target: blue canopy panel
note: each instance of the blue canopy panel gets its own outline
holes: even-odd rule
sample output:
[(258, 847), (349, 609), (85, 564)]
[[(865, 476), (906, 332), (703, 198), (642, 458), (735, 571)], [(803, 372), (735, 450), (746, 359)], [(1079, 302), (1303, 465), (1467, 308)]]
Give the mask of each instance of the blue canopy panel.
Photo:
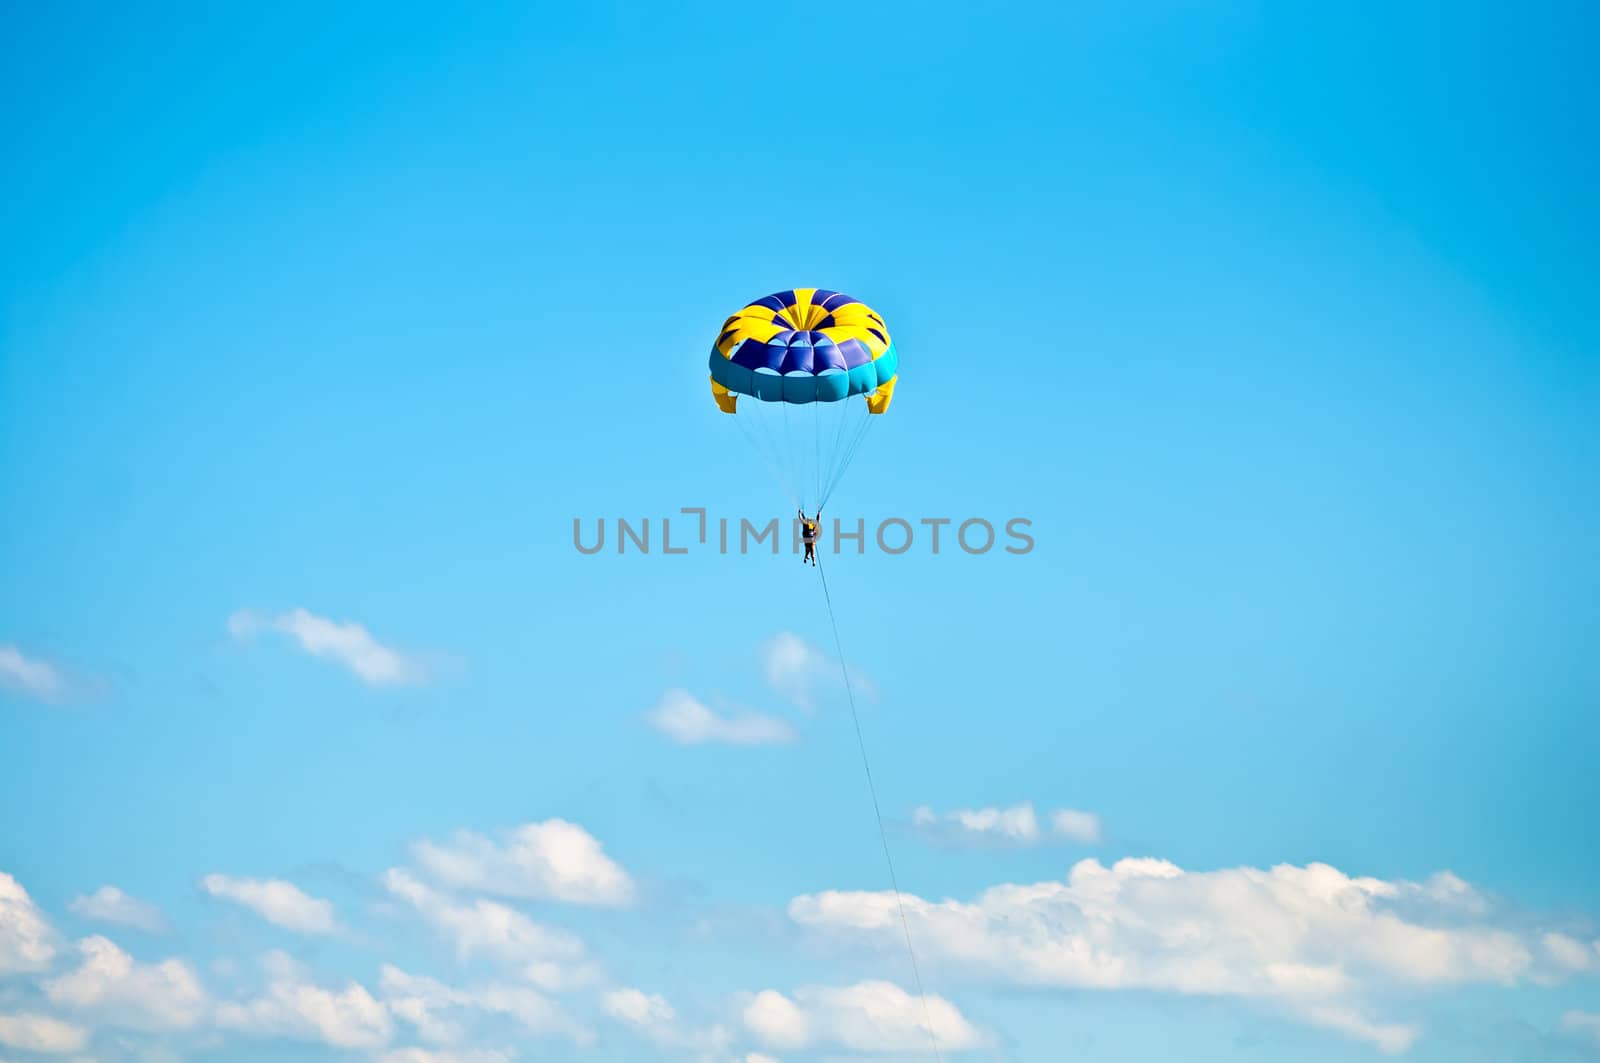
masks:
[(870, 394), (894, 379), (898, 366), (897, 350), (892, 343), (875, 360), (861, 342), (851, 339), (837, 344), (819, 333), (788, 332), (778, 334), (768, 341), (745, 340), (724, 356), (715, 346), (708, 362), (712, 379), (732, 393), (754, 397), (762, 401), (798, 404), (840, 401), (852, 396)]

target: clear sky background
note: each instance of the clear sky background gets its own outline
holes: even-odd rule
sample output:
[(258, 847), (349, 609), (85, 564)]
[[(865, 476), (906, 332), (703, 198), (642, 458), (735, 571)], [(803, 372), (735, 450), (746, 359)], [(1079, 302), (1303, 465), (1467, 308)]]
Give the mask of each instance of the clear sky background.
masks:
[(395, 5), (7, 5), (0, 26), (0, 1059), (912, 1061), (931, 1057), (898, 925), (816, 573), (788, 556), (578, 554), (572, 520), (779, 514), (787, 501), (708, 394), (704, 357), (723, 317), (754, 296), (803, 284), (849, 291), (886, 316), (903, 357), (899, 393), (830, 505), (830, 518), (1029, 518), (1031, 554), (823, 554), (937, 1034), (950, 1060), (1570, 1060), (1600, 1056), (1600, 490), (1600, 161), (1590, 5), (1546, 4), (793, 6), (472, 5), (449, 13)]

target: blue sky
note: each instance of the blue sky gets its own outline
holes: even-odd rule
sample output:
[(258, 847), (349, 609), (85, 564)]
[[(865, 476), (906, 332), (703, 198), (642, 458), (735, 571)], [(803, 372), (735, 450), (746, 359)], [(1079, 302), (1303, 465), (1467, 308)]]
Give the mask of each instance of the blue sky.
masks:
[(1491, 5), (870, 7), (862, 10), (486, 5), (448, 14), (386, 5), (18, 9), (0, 18), (0, 873), (0, 1059), (770, 1060), (928, 1059), (817, 575), (788, 556), (578, 554), (572, 520), (781, 514), (787, 499), (708, 395), (704, 356), (722, 318), (751, 297), (804, 284), (849, 291), (886, 316), (903, 359), (896, 400), (828, 506), (834, 519), (1027, 518), (1037, 545), (1026, 555), (823, 553), (936, 1031), (950, 1060), (1577, 1060), (1600, 1055), (1599, 722), (1600, 341), (1595, 76), (1579, 57), (1598, 27), (1584, 4), (1510, 10)]

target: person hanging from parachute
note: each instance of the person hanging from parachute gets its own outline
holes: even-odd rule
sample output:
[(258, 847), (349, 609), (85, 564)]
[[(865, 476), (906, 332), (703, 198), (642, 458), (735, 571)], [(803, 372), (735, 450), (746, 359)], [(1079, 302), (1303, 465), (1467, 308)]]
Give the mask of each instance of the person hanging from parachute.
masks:
[(818, 536), (818, 529), (820, 521), (820, 506), (814, 518), (808, 518), (803, 510), (797, 510), (802, 526), (802, 537), (805, 550), (802, 560), (803, 564), (808, 562), (814, 566), (816, 565), (815, 548)]

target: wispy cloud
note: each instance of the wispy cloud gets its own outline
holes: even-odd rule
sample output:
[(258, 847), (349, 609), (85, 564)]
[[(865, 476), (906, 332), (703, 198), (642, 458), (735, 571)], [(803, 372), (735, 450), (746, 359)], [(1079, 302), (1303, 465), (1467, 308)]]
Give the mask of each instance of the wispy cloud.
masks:
[(1050, 814), (1051, 828), (1058, 837), (1085, 844), (1098, 844), (1102, 839), (1102, 830), (1100, 817), (1096, 813), (1072, 809), (1057, 809)]
[(81, 1051), (88, 1041), (89, 1030), (50, 1016), (32, 1013), (0, 1014), (0, 1046), (22, 1051), (46, 1054), (66, 1054)]
[(67, 690), (66, 679), (58, 667), (42, 659), (30, 657), (14, 644), (0, 644), (0, 688), (43, 702), (56, 702), (65, 697)]
[(1008, 809), (990, 808), (956, 810), (940, 815), (927, 806), (918, 807), (913, 813), (913, 823), (926, 834), (943, 839), (997, 841), (1018, 845), (1030, 845), (1038, 842), (1041, 834), (1032, 804), (1024, 803)]
[(1291, 1010), (1303, 1021), (1311, 1025), (1335, 1031), (1355, 1040), (1366, 1042), (1385, 1054), (1394, 1055), (1408, 1051), (1422, 1033), (1421, 1026), (1411, 1023), (1374, 1021), (1352, 1005), (1309, 1003), (1291, 1006)]
[[(1367, 1012), (1367, 1003), (1395, 985), (1424, 988), (1476, 983), (1507, 985), (1560, 978), (1567, 970), (1547, 956), (1549, 942), (1489, 919), (1483, 899), (1452, 874), (1421, 883), (1352, 877), (1324, 864), (1191, 872), (1157, 859), (1123, 859), (1108, 868), (1093, 859), (1079, 861), (1065, 881), (995, 886), (969, 902), (903, 898), (917, 948), (996, 982), (1041, 987), (1150, 990), (1271, 1000), (1302, 1021), (1344, 1032), (1388, 1052), (1405, 1051), (1421, 1030), (1413, 1023), (1380, 1020)], [(789, 915), (800, 925), (892, 939), (901, 932), (895, 896), (887, 893), (829, 892), (795, 898)], [(1564, 945), (1554, 951), (1571, 964)]]
[(923, 1053), (930, 1047), (929, 1028), (941, 1049), (951, 1053), (981, 1048), (983, 1038), (952, 1002), (933, 994), (923, 1000), (890, 982), (870, 981), (843, 987), (805, 987), (788, 996), (771, 989), (755, 994), (743, 1011), (744, 1024), (764, 1045), (781, 1050), (802, 1050), (818, 1044), (867, 1053)]
[(294, 962), (279, 954), (269, 954), (267, 965), (273, 977), (265, 991), (252, 999), (218, 1003), (214, 1017), (218, 1027), (253, 1035), (315, 1042), (346, 1049), (371, 1049), (385, 1047), (392, 1038), (394, 1025), (390, 1011), (359, 983), (352, 980), (340, 989), (325, 988), (309, 980)]
[(608, 1016), (660, 1048), (693, 1052), (705, 1058), (721, 1055), (733, 1040), (732, 1032), (719, 1025), (701, 1028), (684, 1024), (669, 1001), (661, 994), (647, 993), (634, 987), (625, 987), (606, 993), (602, 999), (602, 1005)]
[(953, 844), (987, 844), (1020, 847), (1038, 845), (1051, 840), (1062, 840), (1088, 844), (1098, 843), (1101, 838), (1101, 823), (1097, 814), (1071, 809), (1059, 809), (1050, 813), (1043, 828), (1031, 802), (1023, 802), (1008, 808), (990, 807), (954, 810), (940, 814), (928, 806), (921, 806), (913, 811), (912, 823), (923, 834), (933, 840)]
[(1600, 941), (1586, 943), (1563, 933), (1551, 932), (1544, 935), (1541, 941), (1545, 954), (1555, 966), (1565, 971), (1576, 973), (1583, 973), (1600, 970)]
[(1561, 1028), (1565, 1032), (1579, 1036), (1589, 1041), (1595, 1046), (1600, 1047), (1600, 1013), (1594, 1013), (1578, 1010), (1569, 1010), (1562, 1015)]
[(532, 982), (547, 985), (566, 980), (581, 981), (587, 953), (582, 940), (569, 932), (537, 923), (519, 910), (484, 898), (456, 899), (425, 884), (404, 869), (394, 868), (385, 873), (384, 884), (391, 896), (409, 906), (453, 946), (459, 959), (466, 961), (482, 955), (523, 970)]
[[(734, 708), (714, 708), (685, 689), (677, 688), (666, 691), (646, 715), (648, 724), (679, 746), (713, 744), (747, 746), (788, 744), (796, 740), (796, 727), (780, 716)], [(758, 653), (763, 676), (771, 690), (787, 702), (809, 714), (817, 708), (818, 699), (825, 691), (843, 697), (842, 678), (836, 659), (795, 633), (784, 631), (763, 642)], [(871, 700), (877, 697), (876, 687), (868, 677), (852, 668), (849, 679), (857, 699)]]
[(454, 888), (513, 898), (555, 900), (573, 904), (616, 907), (632, 903), (636, 887), (628, 873), (605, 853), (601, 843), (580, 825), (556, 818), (501, 831), (495, 838), (461, 829), (448, 842), (418, 841), (411, 851), (418, 865), (439, 881)]
[(664, 694), (647, 718), (654, 728), (678, 744), (693, 745), (714, 743), (736, 745), (764, 745), (789, 743), (795, 739), (794, 729), (788, 722), (778, 717), (748, 712), (722, 715), (709, 708), (683, 689), (673, 689)]
[(420, 660), (381, 643), (361, 624), (351, 621), (340, 622), (316, 615), (301, 607), (285, 613), (272, 614), (246, 609), (237, 611), (228, 618), (229, 632), (238, 640), (247, 640), (262, 632), (278, 633), (290, 638), (303, 652), (339, 663), (369, 686), (387, 686), (423, 683), (429, 678), (428, 670)]
[(483, 1016), (510, 1018), (524, 1035), (565, 1038), (582, 1047), (594, 1043), (594, 1033), (570, 1015), (560, 1003), (525, 985), (501, 982), (485, 982), (464, 987), (452, 986), (433, 978), (408, 973), (387, 963), (382, 969), (380, 993), (392, 1013), (413, 1027), (422, 1040), (440, 1044), (457, 1044), (465, 1037), (467, 1023)]
[(498, 1049), (432, 1049), (413, 1046), (391, 1050), (378, 1056), (377, 1063), (510, 1063), (517, 1058), (511, 1051)]
[(665, 998), (658, 994), (648, 994), (636, 988), (624, 988), (607, 993), (603, 999), (604, 1010), (613, 1018), (639, 1027), (664, 1026), (673, 1022), (676, 1017), (675, 1010)]
[(509, 1051), (497, 1049), (432, 1049), (413, 1046), (384, 1052), (377, 1057), (377, 1063), (511, 1063), (517, 1057)]
[[(760, 653), (764, 677), (772, 689), (798, 707), (808, 711), (814, 710), (820, 693), (825, 690), (842, 690), (840, 665), (837, 658), (795, 633), (784, 630), (763, 643)], [(855, 695), (862, 700), (876, 700), (878, 693), (875, 683), (855, 666), (849, 666), (849, 679)]]
[(247, 908), (274, 925), (297, 933), (319, 935), (335, 933), (340, 929), (331, 902), (310, 896), (292, 883), (284, 880), (241, 878), (214, 873), (200, 880), (201, 889), (210, 896), (229, 901)]
[(70, 911), (85, 918), (125, 926), (155, 934), (164, 933), (168, 930), (167, 921), (157, 907), (134, 898), (115, 886), (105, 885), (91, 894), (75, 898), (67, 905)]

